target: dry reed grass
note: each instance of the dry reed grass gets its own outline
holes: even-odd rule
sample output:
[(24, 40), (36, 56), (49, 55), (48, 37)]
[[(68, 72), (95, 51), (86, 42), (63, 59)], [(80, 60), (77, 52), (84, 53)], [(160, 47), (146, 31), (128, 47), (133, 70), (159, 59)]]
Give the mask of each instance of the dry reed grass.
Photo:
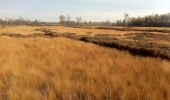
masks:
[(37, 26), (11, 26), (1, 27), (0, 25), (0, 34), (7, 33), (13, 34), (11, 33), (16, 34), (21, 34), (26, 35), (31, 34), (42, 33), (40, 31), (36, 31), (34, 30), (41, 27)]
[[(11, 33), (24, 34), (28, 35), (29, 34), (41, 33), (40, 31), (36, 31), (36, 29), (43, 28), (49, 29), (50, 30), (54, 32), (63, 33), (72, 32), (70, 33), (84, 34), (88, 34), (88, 33), (92, 35), (99, 34), (108, 34), (121, 35), (125, 35), (131, 33), (142, 33), (140, 32), (144, 33), (141, 31), (135, 31), (136, 30), (144, 30), (142, 31), (148, 30), (165, 30), (169, 31), (170, 29), (168, 28), (159, 28), (149, 27), (151, 28), (143, 27), (131, 27), (129, 28), (133, 31), (128, 32), (130, 31), (121, 31), (117, 30), (101, 29), (96, 29), (96, 27), (92, 26), (90, 26), (86, 28), (82, 27), (78, 28), (69, 27), (59, 26), (24, 26), (20, 25), (22, 26), (8, 26), (4, 27), (4, 28), (0, 26), (0, 34), (5, 33)], [(127, 29), (124, 27), (111, 27), (109, 28), (124, 29), (124, 28)], [(153, 32), (156, 33), (158, 32)], [(134, 28), (134, 31), (133, 30)]]
[[(159, 59), (147, 57), (139, 57), (130, 55), (128, 52), (124, 52), (113, 49), (106, 48), (98, 46), (93, 44), (85, 43), (68, 39), (62, 38), (42, 38), (38, 37), (32, 38), (12, 38), (4, 36), (0, 36), (0, 68), (1, 66), (0, 75), (0, 99), (5, 100), (67, 100), (86, 100), (84, 99), (93, 100), (161, 100), (170, 100), (170, 62)], [(76, 33), (78, 34), (91, 33), (104, 34), (102, 33), (111, 34), (125, 34), (129, 32), (123, 32), (111, 30), (91, 29), (71, 28), (59, 26), (52, 26), (50, 27), (44, 26), (40, 28), (48, 28), (53, 31), (61, 33), (68, 32)], [(0, 33), (29, 34), (42, 33), (34, 30), (41, 27), (17, 26), (19, 27), (12, 27), (0, 28)]]
[(93, 28), (91, 29), (75, 28), (70, 27), (58, 26), (43, 26), (37, 27), (39, 26), (32, 26), (34, 27), (30, 26), (12, 26), (10, 27), (8, 26), (4, 28), (0, 27), (0, 31), (1, 35), (3, 33), (13, 33), (24, 34), (29, 35), (27, 34), (42, 33), (38, 31), (34, 31), (37, 29), (41, 28), (45, 28), (49, 29), (54, 32), (62, 33), (73, 32), (71, 33), (84, 34), (88, 33), (99, 34), (123, 34), (126, 32), (118, 31), (110, 30), (94, 29)]
[(164, 61), (160, 59), (150, 58), (136, 57), (131, 55), (127, 52), (121, 52), (114, 49), (110, 49), (87, 43), (80, 42), (68, 39), (62, 38), (18, 38), (0, 37), (0, 68), (1, 66), (0, 75), (0, 98), (4, 100), (67, 100), (86, 100), (84, 99), (93, 100), (150, 100), (166, 100), (170, 99), (170, 62)]

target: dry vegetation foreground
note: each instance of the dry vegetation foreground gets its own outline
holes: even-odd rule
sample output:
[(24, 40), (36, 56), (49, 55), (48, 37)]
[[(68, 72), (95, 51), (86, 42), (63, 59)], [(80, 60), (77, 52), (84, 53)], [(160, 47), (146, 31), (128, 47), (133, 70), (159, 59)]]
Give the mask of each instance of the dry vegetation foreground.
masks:
[(166, 100), (170, 99), (170, 64), (169, 62), (158, 59), (146, 57), (136, 57), (131, 55), (127, 52), (123, 52), (112, 49), (106, 48), (92, 44), (77, 41), (63, 38), (39, 38), (41, 37), (33, 38), (13, 38), (2, 36), (0, 38), (0, 98), (3, 100), (56, 100), (54, 99), (63, 100), (67, 99), (72, 100), (86, 100), (84, 99), (94, 100), (98, 99), (99, 100), (121, 100), (119, 99), (128, 100)]
[[(140, 30), (132, 31), (113, 30), (101, 29), (73, 28), (58, 26), (46, 27), (48, 26), (39, 27), (20, 26), (16, 27), (12, 27), (0, 28), (0, 77), (0, 100), (64, 100), (170, 100), (170, 62), (167, 60), (163, 60), (158, 58), (134, 56), (124, 51), (119, 51), (115, 49), (99, 46), (91, 43), (87, 43), (76, 40), (68, 39), (59, 37), (49, 38), (42, 36), (29, 35), (32, 34), (44, 34), (44, 32), (37, 30), (41, 28), (50, 30), (55, 33), (75, 33), (81, 35), (88, 35), (101, 38), (109, 36), (104, 34), (110, 34), (119, 39), (129, 41), (133, 41), (131, 40), (147, 43), (158, 44), (158, 47), (162, 50), (159, 46), (163, 46), (169, 52), (167, 48), (169, 47), (169, 33), (153, 32), (145, 34)], [(163, 31), (163, 28), (159, 30)], [(1, 35), (3, 34), (9, 34), (7, 35)]]

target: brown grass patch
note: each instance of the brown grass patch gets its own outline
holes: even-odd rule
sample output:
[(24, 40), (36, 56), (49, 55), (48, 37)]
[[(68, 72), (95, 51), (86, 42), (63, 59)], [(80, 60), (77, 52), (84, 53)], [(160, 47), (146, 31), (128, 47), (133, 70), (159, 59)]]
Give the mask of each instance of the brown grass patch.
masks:
[(91, 44), (76, 41), (68, 39), (60, 38), (18, 38), (0, 37), (0, 62), (1, 66), (0, 75), (0, 99), (19, 100), (26, 100), (24, 99), (38, 100), (71, 99), (77, 99), (82, 100), (86, 99), (93, 100), (98, 99), (109, 100), (118, 100), (122, 99), (126, 100), (139, 99), (160, 99), (170, 99), (170, 83), (169, 76), (170, 78), (169, 69), (170, 63), (159, 59), (138, 57), (132, 56), (126, 52), (122, 52), (112, 49), (102, 47)]
[[(168, 38), (164, 38), (163, 35), (148, 35), (143, 38), (137, 39), (139, 35), (134, 34), (130, 34), (126, 30), (125, 32), (121, 31), (94, 29), (71, 28), (67, 27), (57, 26), (46, 27), (48, 26), (38, 27), (19, 26), (17, 27), (7, 27), (0, 30), (0, 34), (4, 33), (9, 35), (0, 36), (0, 68), (1, 66), (0, 75), (0, 99), (5, 100), (56, 100), (54, 99), (63, 100), (125, 100), (170, 100), (170, 62), (158, 58), (133, 56), (127, 52), (123, 51), (119, 51), (112, 48), (107, 48), (92, 44), (68, 39), (64, 38), (45, 38), (40, 34), (44, 34), (44, 32), (40, 32), (36, 29), (43, 28), (48, 29), (53, 32), (62, 33), (67, 33), (62, 35), (67, 37), (71, 34), (68, 33), (76, 33), (78, 37), (90, 35), (91, 37), (95, 36), (99, 38), (103, 37), (106, 38), (110, 37), (114, 37), (122, 39), (136, 39), (144, 42), (146, 38), (160, 37), (163, 42), (169, 43)], [(37, 33), (40, 35), (29, 35)], [(49, 33), (45, 35), (54, 35)], [(110, 34), (108, 35), (102, 35), (104, 34)], [(75, 34), (70, 35), (75, 36)], [(158, 45), (162, 45), (161, 43)]]
[(41, 27), (37, 26), (8, 26), (4, 27), (4, 28), (0, 26), (0, 34), (8, 33), (13, 34), (19, 34), (26, 35), (31, 34), (42, 33), (39, 31), (34, 30)]

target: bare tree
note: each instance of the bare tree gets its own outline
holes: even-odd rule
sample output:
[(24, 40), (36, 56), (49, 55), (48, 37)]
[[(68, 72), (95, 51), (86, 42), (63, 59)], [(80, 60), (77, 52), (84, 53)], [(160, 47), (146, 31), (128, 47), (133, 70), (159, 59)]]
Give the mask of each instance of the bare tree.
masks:
[(67, 22), (70, 22), (71, 20), (71, 18), (69, 14), (67, 14), (66, 19)]
[(80, 24), (82, 21), (82, 17), (76, 17), (77, 24)]
[(71, 25), (71, 18), (69, 14), (67, 14), (65, 24), (69, 26)]
[(128, 26), (129, 18), (129, 14), (128, 13), (124, 13), (124, 23), (127, 27)]
[(65, 21), (65, 16), (64, 15), (60, 15), (59, 20), (61, 21), (59, 22), (63, 24)]

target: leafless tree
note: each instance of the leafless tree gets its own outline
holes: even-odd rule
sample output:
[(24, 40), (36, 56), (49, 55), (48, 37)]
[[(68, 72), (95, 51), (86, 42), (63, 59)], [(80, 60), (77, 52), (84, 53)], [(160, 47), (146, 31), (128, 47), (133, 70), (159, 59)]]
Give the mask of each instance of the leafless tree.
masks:
[(69, 14), (67, 14), (66, 19), (67, 22), (70, 22), (71, 20), (71, 18)]
[(64, 15), (60, 15), (59, 20), (61, 21), (59, 22), (63, 24), (65, 21), (65, 16)]
[(128, 26), (129, 18), (129, 14), (128, 13), (124, 13), (124, 22), (126, 26)]
[(82, 21), (82, 17), (76, 17), (77, 24), (80, 24)]

